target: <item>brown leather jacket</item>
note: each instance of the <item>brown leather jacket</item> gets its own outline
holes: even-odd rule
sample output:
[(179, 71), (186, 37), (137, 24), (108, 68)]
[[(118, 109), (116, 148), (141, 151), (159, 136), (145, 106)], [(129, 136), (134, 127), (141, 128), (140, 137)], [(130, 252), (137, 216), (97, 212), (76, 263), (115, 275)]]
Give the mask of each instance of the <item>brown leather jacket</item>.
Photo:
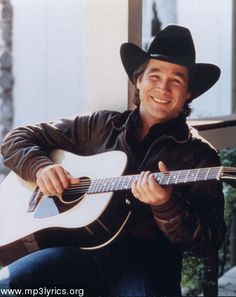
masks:
[[(112, 150), (122, 150), (128, 155), (128, 162), (125, 174), (135, 173), (145, 170), (156, 171), (157, 163), (160, 159), (165, 162), (170, 170), (184, 169), (216, 166), (220, 165), (220, 160), (215, 150), (202, 140), (192, 136), (191, 130), (185, 122), (174, 130), (170, 131), (165, 135), (157, 138), (150, 147), (140, 166), (138, 166), (134, 155), (126, 140), (126, 134), (131, 121), (137, 111), (132, 112), (127, 111), (123, 113), (108, 111), (96, 112), (89, 116), (77, 116), (71, 119), (62, 119), (56, 122), (46, 123), (16, 128), (6, 136), (1, 149), (5, 164), (26, 180), (35, 180), (36, 171), (41, 167), (52, 163), (48, 156), (49, 152), (54, 149), (63, 149), (81, 155), (90, 155)], [(224, 238), (225, 228), (223, 213), (224, 207), (224, 201), (221, 182), (210, 181), (205, 183), (196, 183), (175, 187), (172, 198), (165, 204), (153, 207), (139, 203), (135, 198), (134, 209), (134, 214), (123, 236), (128, 236), (153, 240), (157, 239), (160, 243), (165, 241), (181, 254), (181, 251), (186, 250), (200, 256), (206, 256), (221, 245)]]

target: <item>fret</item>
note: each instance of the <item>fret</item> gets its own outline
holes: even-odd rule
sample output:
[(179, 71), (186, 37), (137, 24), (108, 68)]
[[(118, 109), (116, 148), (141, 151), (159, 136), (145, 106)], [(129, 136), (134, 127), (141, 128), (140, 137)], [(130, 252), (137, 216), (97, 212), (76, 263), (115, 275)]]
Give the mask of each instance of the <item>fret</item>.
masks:
[(102, 178), (104, 179), (101, 179), (101, 181), (100, 188), (101, 192), (105, 192), (106, 184), (106, 179)]
[(180, 173), (179, 171), (173, 171), (169, 173), (169, 176), (168, 185), (172, 185), (177, 183), (177, 180)]
[(114, 191), (116, 188), (116, 182), (117, 178), (113, 177), (114, 178), (109, 178), (108, 183), (109, 184), (108, 189), (110, 192)]
[(180, 170), (175, 181), (175, 184), (178, 184), (180, 175), (181, 175), (181, 170)]
[(108, 178), (105, 180), (105, 191), (108, 192), (109, 192), (110, 188), (110, 180), (112, 179)]
[(101, 182), (101, 188), (102, 192), (106, 192), (107, 191), (107, 187), (108, 183), (106, 178), (103, 178)]
[(186, 177), (186, 172), (188, 171), (185, 170), (181, 170), (180, 173), (178, 180), (178, 183), (185, 183)]
[(115, 190), (119, 190), (119, 183), (118, 182), (119, 178), (115, 178), (115, 184), (116, 182), (114, 189)]
[(125, 185), (125, 179), (124, 175), (121, 179), (121, 183), (119, 184), (121, 184), (121, 188), (119, 189), (123, 190)]
[[(213, 167), (211, 168), (201, 168), (182, 170), (172, 171), (164, 173), (159, 172), (157, 173), (153, 173), (157, 182), (161, 185), (175, 185), (188, 183), (193, 182), (203, 181), (216, 179), (220, 179), (219, 175), (220, 173), (221, 167)], [(111, 192), (115, 191), (131, 189), (132, 183), (138, 179), (139, 175), (127, 175), (125, 176), (116, 177), (97, 179), (91, 181), (89, 188), (87, 192), (90, 193)]]
[(160, 173), (154, 173), (155, 178), (158, 183), (160, 184), (161, 178), (162, 178), (162, 174)]
[(129, 189), (130, 187), (130, 181), (132, 178), (132, 176), (126, 176), (125, 181), (124, 187), (125, 189)]
[(103, 192), (103, 179), (100, 179), (99, 187), (98, 188), (100, 192)]
[(94, 182), (94, 186), (92, 188), (94, 193), (105, 192), (110, 192), (114, 190), (114, 185), (116, 185), (116, 181), (115, 183), (116, 178), (105, 178), (101, 179), (96, 179)]
[(194, 181), (197, 181), (195, 182), (200, 181), (201, 181), (205, 179), (206, 172), (205, 168), (201, 168), (197, 169), (198, 172), (196, 176)]
[(207, 171), (208, 173), (208, 168), (201, 168), (199, 172), (198, 177), (196, 181), (202, 181), (206, 179)]
[(130, 181), (130, 188), (132, 185), (132, 183), (138, 180), (139, 175), (132, 175), (132, 177)]
[(137, 179), (136, 176), (130, 176), (129, 184), (129, 188), (131, 188), (133, 182)]
[(105, 185), (104, 180), (105, 179), (100, 179), (99, 187), (98, 188), (99, 192), (104, 192)]
[(200, 170), (201, 169), (197, 169), (197, 173), (196, 173), (194, 181), (197, 181)]
[(117, 178), (113, 178), (111, 179), (110, 188), (108, 189), (113, 190), (114, 189), (115, 191), (116, 187), (116, 182)]
[(126, 189), (126, 176), (123, 176), (122, 179), (122, 190)]
[(125, 178), (124, 189), (127, 189), (125, 190), (129, 189), (130, 183), (130, 176), (126, 176)]
[(169, 177), (167, 181), (167, 185), (171, 184), (170, 183), (170, 180), (173, 173), (174, 172), (170, 172), (169, 175)]
[(212, 180), (212, 178), (214, 179), (218, 179), (219, 177), (219, 172), (220, 174), (221, 167), (211, 167), (213, 168), (209, 168), (209, 172), (208, 177), (209, 180), (209, 175)]
[(122, 179), (120, 177), (118, 180), (118, 190), (122, 190)]
[(112, 186), (112, 178), (107, 178), (106, 181), (106, 192), (108, 192), (112, 191), (111, 184)]
[(98, 179), (97, 188), (98, 191), (101, 192), (102, 192), (103, 179)]
[(94, 187), (94, 193), (98, 193), (99, 191), (99, 184), (100, 186), (99, 180), (95, 180)]
[(211, 170), (212, 172), (213, 170), (215, 178), (216, 180), (220, 180), (221, 173), (222, 171), (222, 167), (215, 167), (211, 168)]
[(190, 174), (190, 170), (188, 170), (187, 173), (186, 177), (184, 181), (184, 183), (186, 183), (188, 179), (188, 175)]
[(159, 180), (159, 184), (162, 185), (163, 184), (162, 181), (164, 177), (164, 174), (162, 172), (160, 179)]
[(210, 170), (210, 168), (208, 168), (207, 173), (205, 177), (205, 180), (207, 180)]
[(95, 179), (95, 180), (91, 182), (88, 192), (91, 193), (97, 193), (98, 191), (99, 182), (98, 181), (100, 180)]
[(169, 182), (170, 174), (168, 173), (163, 173), (162, 172), (163, 176), (160, 183), (162, 185), (169, 185), (168, 180)]
[(107, 180), (107, 184), (106, 191), (108, 192), (112, 191), (112, 178), (108, 178)]
[(191, 169), (193, 170), (189, 170), (189, 174), (188, 175), (186, 183), (187, 182), (193, 182), (195, 180), (196, 176), (196, 169)]
[(131, 189), (132, 185), (133, 182), (137, 181), (137, 180), (139, 176), (140, 175), (130, 175), (128, 176), (127, 177), (127, 181), (125, 189)]
[(117, 190), (117, 179), (115, 176), (113, 179), (112, 177), (110, 184), (110, 188), (108, 188), (112, 191)]
[(94, 186), (95, 182), (93, 180), (90, 184), (89, 188), (88, 189), (87, 193), (94, 193)]

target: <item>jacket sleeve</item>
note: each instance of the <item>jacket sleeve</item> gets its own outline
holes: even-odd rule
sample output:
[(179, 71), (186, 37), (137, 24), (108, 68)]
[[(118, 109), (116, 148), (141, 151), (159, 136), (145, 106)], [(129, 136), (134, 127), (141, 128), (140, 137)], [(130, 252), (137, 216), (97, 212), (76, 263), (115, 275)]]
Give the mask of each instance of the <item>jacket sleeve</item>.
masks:
[(107, 125), (108, 126), (113, 114), (110, 112), (103, 111), (105, 112), (97, 112), (88, 116), (77, 116), (73, 118), (62, 119), (58, 121), (38, 124), (29, 126), (15, 128), (4, 138), (1, 150), (4, 160), (4, 164), (24, 179), (26, 180), (35, 181), (36, 173), (39, 168), (52, 164), (50, 157), (50, 152), (55, 149), (62, 149), (76, 154), (87, 155), (94, 153), (95, 145), (99, 148), (99, 142), (102, 142), (105, 136), (104, 133), (108, 133), (109, 129), (106, 130), (102, 128)]
[[(214, 250), (217, 250), (223, 242), (225, 234), (224, 211), (224, 199), (221, 182), (215, 181), (202, 182), (204, 183), (199, 182), (188, 186), (184, 186), (181, 188), (176, 187), (170, 200), (163, 205), (152, 207), (152, 211), (155, 219), (159, 227), (170, 241), (178, 246), (182, 249), (198, 256), (206, 256)], [(217, 154), (213, 149), (209, 149), (205, 154), (205, 157), (200, 164), (199, 162), (197, 167), (204, 167), (219, 166), (220, 164), (219, 158)]]

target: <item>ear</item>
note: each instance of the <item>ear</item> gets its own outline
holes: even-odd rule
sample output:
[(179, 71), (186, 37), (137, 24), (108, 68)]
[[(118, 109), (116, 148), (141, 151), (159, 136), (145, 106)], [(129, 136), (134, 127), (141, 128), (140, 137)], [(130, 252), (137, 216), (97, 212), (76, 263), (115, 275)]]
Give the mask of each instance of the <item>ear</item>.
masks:
[(140, 89), (140, 88), (142, 80), (142, 75), (139, 75), (136, 82), (136, 86), (139, 91)]
[(188, 92), (186, 98), (186, 100), (189, 100), (191, 98), (192, 94), (191, 92)]

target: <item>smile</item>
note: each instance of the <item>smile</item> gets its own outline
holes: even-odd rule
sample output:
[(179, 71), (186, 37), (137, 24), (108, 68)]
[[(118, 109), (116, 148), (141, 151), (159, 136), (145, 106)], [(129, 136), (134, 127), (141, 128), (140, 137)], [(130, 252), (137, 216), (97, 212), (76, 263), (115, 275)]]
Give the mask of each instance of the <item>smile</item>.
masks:
[(162, 104), (168, 104), (170, 101), (169, 100), (161, 99), (153, 97), (150, 97), (156, 102)]

